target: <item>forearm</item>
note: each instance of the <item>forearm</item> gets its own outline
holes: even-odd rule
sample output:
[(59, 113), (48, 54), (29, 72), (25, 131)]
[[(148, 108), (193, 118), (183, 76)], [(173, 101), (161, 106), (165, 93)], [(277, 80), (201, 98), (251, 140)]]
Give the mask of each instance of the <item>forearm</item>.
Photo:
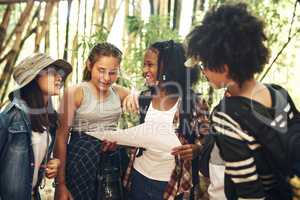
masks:
[(56, 178), (56, 182), (58, 182), (58, 184), (65, 183), (65, 166), (66, 162), (67, 146), (67, 138), (63, 137), (57, 137), (54, 150), (54, 157), (59, 159), (60, 161), (60, 166), (58, 170), (58, 175)]

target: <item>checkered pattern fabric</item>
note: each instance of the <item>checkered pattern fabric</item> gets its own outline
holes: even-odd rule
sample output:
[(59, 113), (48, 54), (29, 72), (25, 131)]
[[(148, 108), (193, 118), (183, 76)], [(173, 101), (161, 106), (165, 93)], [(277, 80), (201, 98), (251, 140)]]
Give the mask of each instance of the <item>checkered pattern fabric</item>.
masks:
[[(175, 168), (172, 173), (170, 181), (169, 181), (164, 194), (164, 200), (175, 200), (176, 196), (182, 193), (188, 193), (193, 186), (192, 181), (192, 166), (191, 161), (187, 161), (179, 160), (176, 156), (175, 158), (176, 164)], [(195, 137), (195, 144), (201, 144), (201, 141), (208, 132), (209, 126), (209, 114), (208, 107), (205, 101), (201, 98), (197, 98), (193, 101), (194, 105), (194, 109), (192, 113), (190, 113), (191, 118), (190, 118), (189, 122), (191, 130)], [(130, 190), (131, 185), (131, 181), (130, 177), (133, 169), (134, 162), (138, 149), (135, 148), (131, 150), (131, 154), (129, 164), (125, 175), (123, 180), (123, 184), (126, 189)], [(180, 102), (179, 102), (177, 111), (175, 117), (173, 121), (174, 127), (178, 127), (179, 123), (179, 116)], [(187, 144), (187, 140), (184, 138), (187, 134), (177, 133), (178, 137), (182, 144)]]
[(96, 200), (96, 194), (97, 182), (96, 177), (98, 168), (100, 165), (100, 152), (101, 142), (97, 139), (82, 133), (73, 133), (69, 144), (67, 148), (66, 176), (66, 180), (67, 186), (72, 195), (75, 200)]

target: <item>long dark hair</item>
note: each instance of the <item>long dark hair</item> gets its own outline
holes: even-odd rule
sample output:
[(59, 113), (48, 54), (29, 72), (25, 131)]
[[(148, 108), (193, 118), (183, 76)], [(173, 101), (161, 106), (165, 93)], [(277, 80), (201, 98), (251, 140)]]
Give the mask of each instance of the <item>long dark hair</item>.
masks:
[[(188, 87), (192, 86), (198, 79), (200, 73), (198, 68), (185, 68), (184, 64), (186, 60), (185, 51), (182, 44), (172, 41), (174, 40), (168, 40), (170, 41), (165, 41), (153, 43), (148, 49), (153, 50), (158, 53), (158, 70), (157, 79), (164, 88), (168, 94), (176, 94), (181, 91), (185, 91)], [(171, 83), (173, 82), (177, 83), (176, 85)]]
[[(158, 70), (157, 79), (167, 92), (168, 95), (172, 95), (175, 94), (181, 97), (180, 117), (179, 129), (181, 133), (187, 136), (191, 136), (189, 122), (192, 117), (192, 113), (194, 106), (196, 95), (192, 90), (192, 86), (199, 80), (200, 70), (198, 67), (188, 68), (184, 66), (186, 59), (185, 51), (183, 45), (172, 40), (167, 41), (157, 42), (148, 47), (158, 52)], [(151, 88), (153, 94), (155, 93), (155, 89)], [(176, 82), (178, 84), (168, 84), (172, 82)]]
[(103, 43), (97, 43), (91, 50), (88, 57), (89, 64), (87, 61), (83, 74), (83, 81), (87, 81), (91, 80), (91, 71), (90, 73), (89, 68), (88, 64), (92, 66), (96, 63), (100, 56), (111, 56), (117, 58), (121, 63), (122, 57), (122, 52), (114, 45), (110, 43), (105, 42)]
[(52, 103), (51, 98), (49, 98), (48, 103), (49, 104), (45, 105), (42, 92), (36, 80), (37, 79), (34, 79), (28, 84), (19, 90), (20, 94), (20, 98), (25, 102), (28, 109), (27, 115), (28, 114), (29, 116), (32, 130), (38, 132), (44, 132), (45, 128), (49, 129), (55, 127), (57, 124), (57, 118), (58, 120), (57, 114), (54, 109)]

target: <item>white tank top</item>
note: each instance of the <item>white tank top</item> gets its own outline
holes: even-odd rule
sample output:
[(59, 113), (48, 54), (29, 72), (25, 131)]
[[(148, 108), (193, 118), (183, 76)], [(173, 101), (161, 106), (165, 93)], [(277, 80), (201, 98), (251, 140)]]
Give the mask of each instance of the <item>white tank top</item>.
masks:
[[(32, 141), (32, 147), (34, 155), (34, 169), (33, 178), (32, 189), (36, 186), (38, 178), (38, 175), (39, 169), (41, 166), (41, 164), (44, 159), (46, 155), (47, 150), (49, 147), (50, 142), (51, 144), (51, 136), (49, 133), (49, 140), (48, 142), (47, 140), (48, 135), (46, 131), (45, 131), (42, 133), (32, 131), (31, 139)], [(47, 141), (48, 143), (47, 145)], [(46, 162), (45, 164), (47, 164)]]
[[(169, 153), (159, 151), (151, 149), (146, 149), (148, 150), (144, 151), (142, 156), (136, 158), (134, 164), (134, 169), (145, 176), (150, 179), (167, 182), (170, 180), (171, 174), (175, 166), (175, 160), (174, 156)], [(170, 110), (166, 111), (162, 111), (154, 109), (151, 102), (145, 118), (145, 123), (150, 124), (148, 123), (153, 123), (152, 127), (156, 129), (160, 134), (175, 134), (173, 123), (174, 116), (177, 109), (177, 105), (178, 101)]]

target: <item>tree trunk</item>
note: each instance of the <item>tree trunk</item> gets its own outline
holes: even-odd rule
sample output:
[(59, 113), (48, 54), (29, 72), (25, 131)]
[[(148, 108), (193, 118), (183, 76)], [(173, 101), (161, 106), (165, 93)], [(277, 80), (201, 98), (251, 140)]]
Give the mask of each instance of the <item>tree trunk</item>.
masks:
[(101, 18), (101, 29), (103, 29), (105, 21), (105, 14), (107, 7), (107, 0), (104, 0), (104, 4), (102, 9), (101, 12), (102, 12), (101, 15), (102, 13)]
[[(86, 38), (86, 23), (87, 19), (86, 21), (87, 15), (87, 3), (85, 0), (84, 6), (85, 4), (84, 11), (84, 26), (83, 35), (84, 41), (87, 39)], [(82, 59), (82, 63), (84, 66), (86, 62), (85, 59), (85, 55), (84, 57), (86, 50), (86, 46), (88, 45), (84, 44), (86, 43), (84, 42), (83, 48), (83, 52), (81, 57)]]
[(0, 56), (1, 54), (2, 46), (5, 39), (7, 33), (7, 29), (10, 19), (13, 8), (14, 10), (14, 5), (10, 5), (12, 4), (8, 5), (5, 11), (0, 27)]
[(23, 12), (22, 13), (20, 18), (14, 30), (15, 35), (15, 39), (13, 47), (9, 53), (6, 60), (6, 64), (4, 67), (3, 72), (0, 78), (0, 86), (1, 96), (0, 94), (1, 99), (1, 103), (5, 97), (12, 71), (12, 68), (16, 62), (17, 54), (20, 50), (22, 40), (22, 36), (24, 29), (24, 28), (28, 21), (34, 2), (33, 0), (28, 0), (28, 2)]
[[(77, 18), (76, 27), (76, 31), (72, 44), (72, 49), (71, 66), (72, 64), (74, 70), (74, 66), (76, 70), (75, 71), (76, 75), (75, 73), (76, 85), (79, 81), (79, 79), (78, 74), (79, 76), (78, 69), (78, 38), (79, 26), (79, 22), (80, 10), (81, 0), (79, 0), (78, 3)], [(99, 0), (95, 0), (97, 1)]]
[(158, 15), (159, 14), (160, 0), (155, 0), (154, 3), (154, 11), (155, 13), (153, 14)]
[[(27, 33), (23, 39), (22, 40), (20, 44), (20, 50), (17, 52), (13, 51), (10, 51), (7, 58), (12, 60), (12, 62), (7, 62), (6, 65), (7, 66), (13, 66), (17, 60), (19, 56), (21, 50), (25, 42), (32, 34), (36, 32), (35, 30), (36, 28), (31, 29), (29, 28), (28, 27)], [(11, 79), (9, 75), (5, 81), (2, 94), (0, 97), (1, 97), (0, 102), (2, 103), (4, 100), (7, 93), (8, 87)], [(9, 70), (8, 74), (12, 74), (13, 70), (13, 68), (11, 67)], [(11, 55), (14, 53), (15, 52), (15, 55)]]
[(111, 28), (113, 24), (114, 19), (116, 14), (117, 9), (116, 6), (116, 0), (109, 0), (108, 2), (108, 6), (106, 10), (107, 12), (107, 21), (106, 28), (109, 30), (111, 30)]
[(45, 34), (45, 53), (49, 54), (50, 42), (50, 32), (48, 28)]
[(162, 16), (167, 16), (168, 10), (168, 0), (160, 0), (159, 9), (159, 15)]
[[(40, 12), (41, 4), (39, 4), (39, 5), (36, 9), (30, 21), (28, 27), (27, 25), (26, 35), (31, 31), (33, 31), (30, 29), (34, 29), (34, 33), (36, 32), (37, 28), (38, 27), (32, 28), (32, 26), (35, 20), (38, 20), (38, 17)], [(9, 49), (8, 52), (8, 53), (1, 57), (0, 62), (0, 64), (6, 60), (10, 51)], [(22, 49), (21, 47), (20, 49)], [(25, 37), (26, 39), (26, 36)]]
[(193, 5), (193, 9), (192, 13), (193, 11), (192, 16), (192, 25), (194, 25), (196, 17), (197, 9), (197, 4), (198, 0), (194, 0)]
[(171, 23), (171, 16), (172, 4), (172, 0), (168, 0), (168, 6), (167, 10), (168, 14), (168, 27), (170, 27)]
[(155, 14), (154, 8), (155, 10), (154, 5), (154, 0), (149, 0), (150, 8), (150, 14), (153, 15)]
[(34, 52), (39, 52), (40, 44), (42, 39), (45, 35), (48, 30), (49, 26), (50, 16), (51, 18), (52, 12), (54, 7), (57, 2), (55, 0), (51, 0), (47, 2), (45, 9), (43, 20), (39, 22), (39, 26), (38, 27), (36, 36), (35, 41), (35, 48)]
[(128, 45), (129, 47), (128, 40), (129, 36), (128, 29), (127, 18), (129, 15), (129, 0), (125, 0), (125, 11), (124, 16), (125, 14), (125, 19), (123, 31), (123, 35), (122, 46), (124, 50), (124, 55), (127, 55), (128, 51)]
[(7, 91), (9, 83), (10, 78), (13, 71), (13, 67), (12, 66), (14, 65), (16, 58), (16, 52), (13, 48), (8, 54), (7, 59), (7, 61), (3, 71), (3, 75), (2, 73), (0, 82), (1, 86), (1, 93), (0, 98), (1, 96), (0, 103), (2, 103), (3, 102), (6, 96)]
[(97, 29), (93, 27), (97, 27), (99, 24), (99, 12), (100, 4), (99, 0), (94, 0), (94, 3), (92, 11), (91, 25), (90, 28), (90, 35), (92, 35), (93, 31), (93, 30)]
[(60, 58), (60, 39), (59, 35), (60, 37), (59, 30), (59, 2), (57, 5), (56, 21), (56, 35), (57, 51), (57, 58)]
[(67, 19), (66, 28), (65, 43), (64, 52), (63, 59), (68, 60), (68, 51), (69, 35), (69, 29), (70, 19), (70, 15), (72, 0), (68, 0), (68, 4)]
[[(26, 2), (27, 2), (28, 4), (29, 0), (0, 0), (0, 4), (12, 4)], [(36, 1), (42, 2), (45, 1), (49, 1), (47, 0), (33, 0)]]
[(199, 9), (199, 10), (204, 11), (204, 8), (205, 0), (200, 0)]
[(173, 23), (173, 30), (179, 30), (179, 26), (180, 20), (181, 10), (182, 0), (174, 0), (174, 8)]
[[(4, 43), (3, 48), (4, 48), (2, 52), (4, 52), (5, 48), (9, 46), (9, 42), (10, 43), (13, 36), (16, 35), (16, 38), (18, 34), (20, 31), (22, 36), (22, 31), (27, 22), (29, 17), (34, 4), (34, 1), (32, 0), (28, 0), (28, 2), (23, 12), (22, 13), (18, 22), (11, 33), (10, 34), (7, 38), (5, 42)], [(15, 42), (14, 45), (15, 46), (16, 46)], [(17, 42), (17, 39), (16, 40)]]

